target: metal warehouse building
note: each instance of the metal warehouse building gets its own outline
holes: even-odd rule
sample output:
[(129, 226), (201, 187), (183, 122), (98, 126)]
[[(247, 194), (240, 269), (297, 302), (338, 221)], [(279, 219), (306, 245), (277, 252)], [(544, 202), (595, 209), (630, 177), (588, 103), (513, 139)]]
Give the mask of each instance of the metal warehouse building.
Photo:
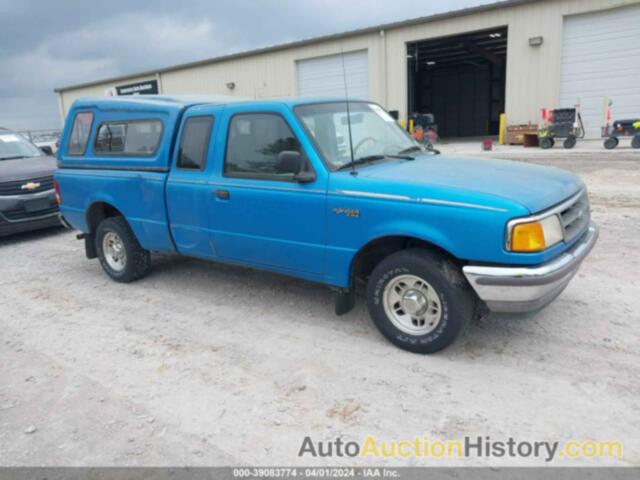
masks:
[(500, 113), (506, 113), (507, 124), (539, 123), (541, 109), (580, 106), (588, 136), (600, 136), (605, 101), (612, 100), (615, 118), (640, 117), (640, 0), (507, 0), (502, 2), (239, 53), (171, 67), (56, 89), (63, 118), (74, 100), (80, 97), (155, 93), (168, 94), (223, 94), (254, 98), (320, 95), (344, 96), (343, 58), (350, 97), (371, 99), (405, 118), (412, 113), (434, 113), (443, 137), (479, 136), (497, 133)]

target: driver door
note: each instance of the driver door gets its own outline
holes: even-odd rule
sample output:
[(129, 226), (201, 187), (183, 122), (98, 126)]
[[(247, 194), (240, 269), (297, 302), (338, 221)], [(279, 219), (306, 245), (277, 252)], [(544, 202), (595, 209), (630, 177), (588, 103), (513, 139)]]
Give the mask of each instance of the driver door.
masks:
[[(324, 271), (325, 231), (325, 213), (327, 174), (291, 111), (282, 104), (270, 106), (226, 106), (219, 141), (226, 142), (223, 156), (211, 185), (210, 212), (216, 255), (232, 261), (266, 267), (311, 278), (321, 278)], [(315, 180), (305, 183), (298, 183), (292, 175), (279, 173), (278, 153), (291, 150), (300, 152), (315, 175)]]

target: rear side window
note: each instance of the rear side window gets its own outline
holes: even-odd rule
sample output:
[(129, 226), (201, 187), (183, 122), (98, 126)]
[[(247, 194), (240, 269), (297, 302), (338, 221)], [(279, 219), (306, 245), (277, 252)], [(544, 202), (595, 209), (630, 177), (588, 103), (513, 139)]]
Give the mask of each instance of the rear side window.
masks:
[(85, 153), (89, 138), (94, 116), (92, 112), (79, 112), (75, 116), (71, 134), (68, 142), (67, 153), (69, 155), (82, 155)]
[(95, 141), (94, 150), (96, 154), (111, 154), (123, 156), (150, 156), (155, 153), (159, 145), (162, 134), (162, 121), (155, 119), (148, 120), (116, 121), (104, 122), (99, 126)]
[(199, 170), (204, 168), (214, 120), (212, 116), (195, 116), (187, 119), (184, 126), (180, 143), (177, 164), (178, 168)]
[(279, 167), (278, 158), (279, 153), (283, 151), (294, 151), (301, 152), (300, 144), (283, 118), (276, 114), (250, 113), (252, 114), (237, 114), (232, 118), (229, 129), (224, 170), (226, 176), (232, 176), (254, 178), (269, 178), (286, 180), (291, 178), (291, 173), (283, 173)]

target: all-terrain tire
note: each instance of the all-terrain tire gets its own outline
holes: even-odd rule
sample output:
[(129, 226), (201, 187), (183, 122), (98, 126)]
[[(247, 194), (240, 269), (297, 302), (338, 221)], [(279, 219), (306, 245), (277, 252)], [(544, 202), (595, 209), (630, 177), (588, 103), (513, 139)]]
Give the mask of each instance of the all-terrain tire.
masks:
[[(151, 263), (150, 252), (141, 247), (129, 225), (123, 217), (108, 217), (99, 224), (95, 234), (95, 248), (102, 267), (109, 277), (118, 282), (127, 283), (137, 280), (145, 276), (150, 269)], [(108, 259), (109, 252), (105, 252), (105, 248), (111, 248), (104, 243), (107, 236), (109, 240), (114, 239), (119, 242), (120, 247), (124, 252), (123, 258), (118, 264), (118, 260)]]
[[(377, 328), (391, 342), (403, 349), (414, 353), (427, 354), (439, 351), (450, 345), (464, 330), (473, 316), (476, 308), (477, 297), (464, 277), (459, 266), (455, 262), (438, 252), (417, 248), (404, 250), (393, 254), (386, 258), (377, 265), (368, 280), (367, 289), (367, 300), (369, 312)], [(411, 284), (416, 277), (424, 282), (420, 286), (435, 295), (439, 301), (440, 317), (435, 326), (428, 327), (433, 329), (423, 334), (415, 334), (407, 332), (407, 327), (392, 313), (400, 311), (406, 320), (407, 313), (402, 311), (402, 306), (398, 307), (400, 301), (393, 305), (389, 303), (393, 301), (393, 288), (402, 288), (403, 279), (409, 279), (406, 283)], [(413, 290), (410, 286), (403, 291)]]
[(608, 137), (604, 142), (604, 147), (609, 150), (615, 149), (618, 145), (619, 144), (619, 140), (615, 137)]
[(577, 142), (576, 137), (574, 136), (569, 136), (564, 140), (563, 145), (565, 149), (570, 149), (574, 148)]
[(550, 137), (544, 137), (540, 139), (539, 144), (542, 149), (549, 149), (553, 147), (554, 145), (554, 140)]

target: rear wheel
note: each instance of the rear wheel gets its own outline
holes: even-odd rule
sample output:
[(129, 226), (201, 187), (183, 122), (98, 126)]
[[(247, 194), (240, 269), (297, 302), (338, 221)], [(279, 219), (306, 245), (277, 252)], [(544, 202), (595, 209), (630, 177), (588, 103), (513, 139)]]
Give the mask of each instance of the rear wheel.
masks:
[(423, 354), (434, 353), (447, 347), (460, 335), (473, 315), (475, 304), (475, 297), (457, 265), (444, 256), (428, 250), (418, 249), (409, 249), (394, 254), (386, 258), (375, 268), (368, 281), (367, 290), (367, 298), (370, 315), (380, 332), (390, 341), (404, 350)]
[(549, 149), (553, 147), (554, 143), (553, 139), (549, 137), (543, 137), (540, 141), (539, 143), (541, 148), (544, 149)]
[(574, 148), (577, 142), (576, 137), (572, 136), (570, 136), (566, 138), (563, 144), (564, 148), (566, 149), (570, 149)]
[(618, 145), (619, 144), (619, 140), (615, 137), (608, 137), (604, 142), (604, 147), (609, 150), (615, 149)]
[(631, 143), (632, 147), (637, 149), (640, 148), (640, 134), (634, 136)]
[(95, 236), (95, 248), (102, 267), (107, 274), (115, 281), (126, 283), (139, 279), (146, 275), (150, 268), (150, 253), (141, 247), (129, 225), (123, 217), (111, 217), (102, 221), (98, 226)]

